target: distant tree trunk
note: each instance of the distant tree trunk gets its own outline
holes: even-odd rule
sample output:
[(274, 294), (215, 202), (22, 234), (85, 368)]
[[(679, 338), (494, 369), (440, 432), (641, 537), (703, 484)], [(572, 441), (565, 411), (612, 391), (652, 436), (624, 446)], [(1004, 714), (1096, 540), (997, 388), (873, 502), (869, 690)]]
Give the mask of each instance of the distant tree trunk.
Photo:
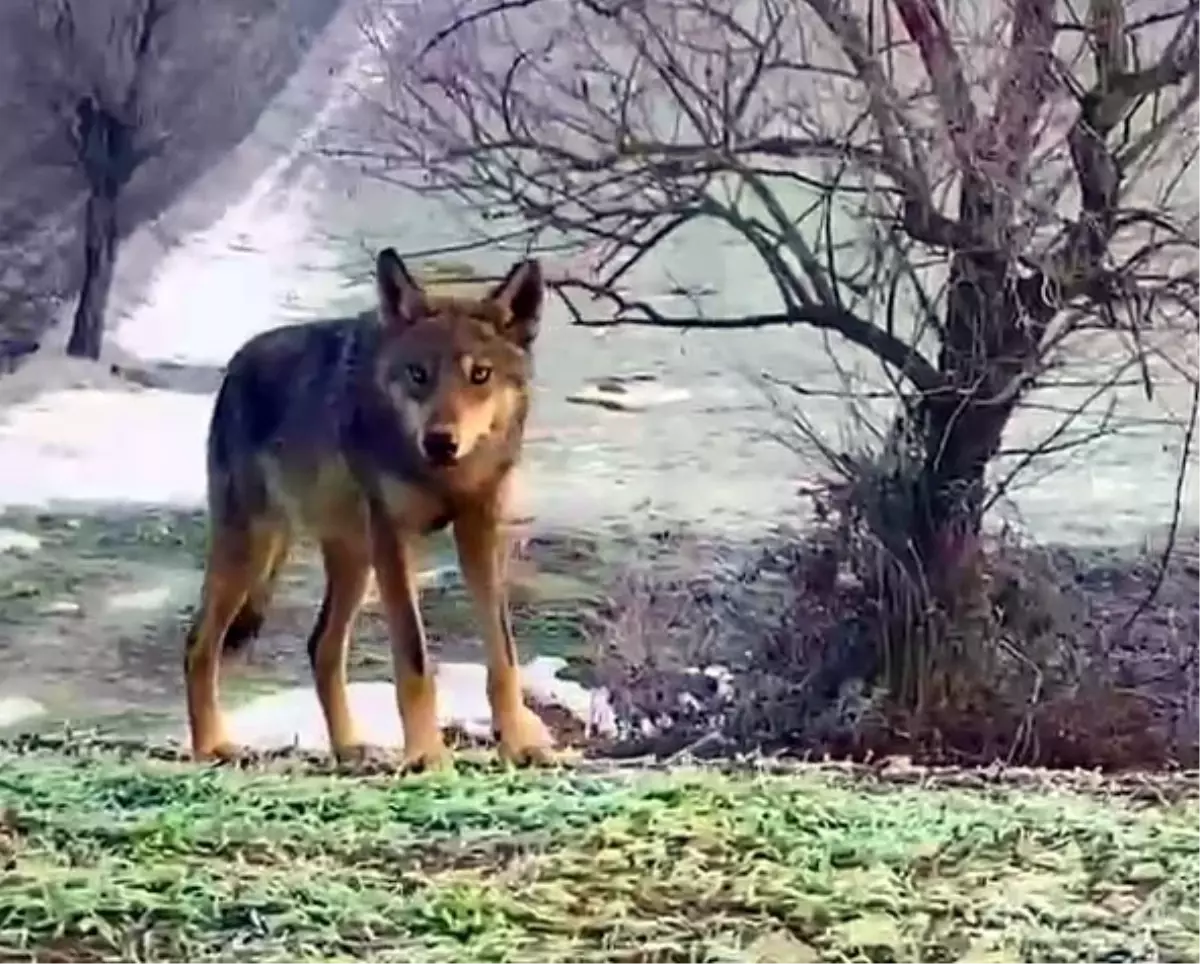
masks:
[(105, 315), (114, 275), (117, 240), (117, 198), (115, 192), (93, 191), (87, 202), (84, 244), (85, 248), (84, 271), (80, 293), (67, 350), (68, 355), (98, 359), (101, 352), (105, 323)]
[(138, 149), (134, 142), (137, 130), (135, 125), (89, 96), (84, 96), (77, 105), (76, 142), (80, 166), (89, 186), (84, 237), (85, 256), (83, 280), (67, 350), (69, 355), (99, 359), (105, 327), (105, 315), (113, 280), (118, 239), (118, 204), (121, 193), (149, 152)]

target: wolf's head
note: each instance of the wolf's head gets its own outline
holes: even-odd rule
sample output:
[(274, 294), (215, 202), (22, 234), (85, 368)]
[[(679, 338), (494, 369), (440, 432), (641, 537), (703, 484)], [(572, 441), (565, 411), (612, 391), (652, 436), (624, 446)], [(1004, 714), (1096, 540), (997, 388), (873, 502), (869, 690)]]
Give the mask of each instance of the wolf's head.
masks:
[(449, 468), (467, 457), (489, 437), (506, 437), (527, 412), (532, 345), (536, 337), (544, 295), (543, 275), (538, 260), (518, 261), (501, 282), (481, 298), (438, 297), (427, 293), (408, 271), (394, 249), (385, 247), (377, 256), (376, 269), (380, 321), (385, 332), (374, 376), (428, 462), (434, 468)]

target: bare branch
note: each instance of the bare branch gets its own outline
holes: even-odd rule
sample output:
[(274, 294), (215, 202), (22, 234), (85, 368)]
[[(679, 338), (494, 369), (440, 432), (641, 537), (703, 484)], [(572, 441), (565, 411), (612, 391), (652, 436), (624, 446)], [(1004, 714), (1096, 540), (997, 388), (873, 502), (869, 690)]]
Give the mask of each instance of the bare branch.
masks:
[(851, 342), (865, 348), (886, 361), (907, 378), (922, 392), (934, 393), (944, 388), (944, 382), (930, 362), (908, 345), (848, 311), (821, 304), (803, 305), (789, 312), (740, 316), (733, 318), (680, 318), (663, 315), (646, 302), (627, 300), (609, 287), (597, 286), (578, 279), (565, 279), (551, 284), (559, 290), (577, 288), (615, 303), (619, 316), (610, 320), (580, 320), (586, 327), (651, 326), (666, 329), (701, 330), (738, 330), (801, 325), (838, 332)]
[[(382, 142), (365, 149), (391, 181), (477, 207), (496, 208), (571, 261), (558, 292), (577, 324), (631, 324), (730, 331), (770, 325), (807, 325), (829, 343), (831, 371), (843, 370), (837, 347), (846, 342), (870, 352), (893, 387), (897, 428), (885, 437), (913, 454), (912, 553), (954, 560), (988, 504), (985, 478), (1013, 416), (1043, 384), (1067, 384), (1093, 342), (1116, 345), (1105, 374), (1078, 378), (1097, 386), (1087, 411), (1109, 405), (1118, 384), (1193, 377), (1176, 346), (1196, 340), (1200, 327), (1194, 136), (1188, 128), (1197, 94), (1197, 1), (1134, 21), (1115, 0), (1089, 0), (1086, 23), (1063, 22), (1061, 5), (1045, 0), (1014, 0), (999, 13), (935, 0), (757, 0), (731, 5), (713, 0), (457, 0), (406, 12), (402, 26), (380, 7), (379, 51), (389, 70)], [(665, 316), (632, 288), (636, 273), (662, 271), (672, 258), (707, 258), (718, 243), (740, 245), (734, 311), (698, 299), (695, 317)], [(614, 320), (589, 320), (574, 299), (582, 291), (616, 308)], [(1051, 430), (1050, 448), (1068, 444)]]
[(1123, 9), (1120, 0), (1091, 0), (1089, 34), (1096, 52), (1098, 81), (1081, 99), (1078, 116), (1066, 137), (1081, 196), (1081, 216), (1065, 230), (1065, 236), (1049, 267), (1027, 279), (1021, 286), (1021, 300), (1033, 316), (1045, 324), (1064, 304), (1084, 294), (1099, 295), (1097, 300), (1104, 301), (1110, 288), (1100, 280), (1104, 255), (1116, 232), (1121, 185), (1121, 167), (1106, 139), (1140, 99), (1191, 78), (1191, 92), (1183, 99), (1194, 100), (1198, 57), (1197, 4), (1193, 2), (1163, 54), (1154, 66), (1141, 71), (1128, 71), (1125, 45), (1121, 41)]
[(974, 169), (975, 144), (980, 128), (978, 116), (960, 59), (949, 34), (939, 0), (892, 0), (910, 37), (918, 48), (927, 74), (932, 83), (940, 110), (957, 157), (963, 169), (967, 171)]
[(1159, 561), (1159, 565), (1152, 584), (1138, 605), (1131, 613), (1121, 629), (1120, 636), (1126, 638), (1138, 622), (1155, 602), (1162, 587), (1176, 548), (1183, 513), (1187, 473), (1193, 462), (1192, 451), (1200, 415), (1200, 383), (1193, 383), (1190, 405), (1186, 423), (1172, 500), (1172, 510), (1166, 538)]

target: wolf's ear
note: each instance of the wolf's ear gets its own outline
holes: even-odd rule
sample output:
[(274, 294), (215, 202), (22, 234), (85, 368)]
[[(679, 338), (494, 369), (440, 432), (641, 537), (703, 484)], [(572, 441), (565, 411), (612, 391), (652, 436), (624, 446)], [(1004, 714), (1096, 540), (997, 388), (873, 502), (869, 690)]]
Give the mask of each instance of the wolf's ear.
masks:
[(376, 261), (376, 279), (380, 319), (385, 326), (393, 328), (405, 328), (421, 316), (424, 305), (424, 291), (407, 270), (395, 249), (389, 246), (378, 253)]
[(529, 350), (537, 336), (544, 295), (544, 282), (542, 269), (539, 261), (535, 259), (526, 259), (514, 265), (506, 276), (488, 295), (488, 299), (503, 308), (506, 314), (506, 320), (503, 325), (502, 333), (525, 350)]

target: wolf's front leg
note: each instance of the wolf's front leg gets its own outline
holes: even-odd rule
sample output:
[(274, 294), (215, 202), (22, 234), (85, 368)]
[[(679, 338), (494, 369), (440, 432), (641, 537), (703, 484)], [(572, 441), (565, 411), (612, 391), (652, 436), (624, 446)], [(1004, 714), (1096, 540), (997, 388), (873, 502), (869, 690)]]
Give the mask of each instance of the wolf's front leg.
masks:
[(423, 625), (418, 606), (417, 587), (412, 547), (408, 537), (380, 510), (372, 510), (371, 516), (372, 554), (379, 592), (389, 626), (397, 700), (404, 731), (406, 765), (414, 769), (437, 768), (448, 764), (451, 759), (439, 726), (434, 668), (428, 654)]
[(506, 543), (504, 526), (499, 511), (490, 506), (488, 510), (463, 513), (455, 519), (454, 534), (462, 575), (471, 595), (487, 648), (489, 698), (502, 756), (518, 764), (544, 764), (553, 762), (553, 737), (541, 718), (524, 704), (516, 644), (512, 634), (505, 576)]
[(309, 638), (308, 649), (318, 697), (327, 726), (332, 752), (341, 760), (350, 761), (368, 756), (368, 748), (360, 742), (350, 708), (347, 675), (347, 660), (352, 629), (367, 589), (370, 569), (370, 555), (365, 538), (357, 534), (351, 537), (323, 538), (321, 547), (326, 577), (326, 589), (318, 619)]

